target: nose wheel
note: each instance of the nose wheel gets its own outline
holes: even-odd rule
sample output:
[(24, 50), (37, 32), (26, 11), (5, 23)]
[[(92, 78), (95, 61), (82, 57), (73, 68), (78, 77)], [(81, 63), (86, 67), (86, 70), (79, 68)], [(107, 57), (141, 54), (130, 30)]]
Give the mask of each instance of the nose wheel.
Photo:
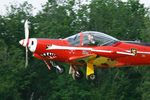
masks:
[(65, 70), (63, 66), (59, 67), (61, 66), (58, 65), (53, 67), (55, 68), (57, 74), (63, 74)]

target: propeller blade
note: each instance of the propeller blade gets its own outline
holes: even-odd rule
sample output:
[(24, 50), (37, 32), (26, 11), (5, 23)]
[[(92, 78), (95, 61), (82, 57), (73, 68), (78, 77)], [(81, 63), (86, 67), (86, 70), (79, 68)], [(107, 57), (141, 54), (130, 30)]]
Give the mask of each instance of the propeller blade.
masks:
[(24, 27), (25, 29), (25, 39), (28, 39), (29, 37), (29, 31), (28, 20), (26, 20), (25, 23)]
[(26, 57), (25, 64), (25, 68), (27, 68), (28, 64), (28, 47), (26, 45)]
[(26, 20), (24, 25), (25, 35), (25, 42), (24, 40), (26, 47), (26, 56), (25, 65), (25, 69), (28, 65), (28, 47), (29, 35), (29, 31), (28, 20)]

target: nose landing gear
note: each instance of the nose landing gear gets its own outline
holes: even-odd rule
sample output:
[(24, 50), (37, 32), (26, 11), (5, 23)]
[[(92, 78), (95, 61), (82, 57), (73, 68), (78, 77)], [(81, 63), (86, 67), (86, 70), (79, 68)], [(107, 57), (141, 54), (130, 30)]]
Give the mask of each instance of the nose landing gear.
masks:
[(57, 74), (61, 74), (64, 73), (65, 70), (63, 66), (60, 67), (60, 66), (55, 63), (51, 61), (45, 61), (44, 59), (44, 61), (50, 71), (52, 67), (54, 67), (56, 71)]
[(61, 67), (58, 65), (54, 66), (55, 70), (56, 68), (56, 73), (59, 74), (63, 74), (64, 72), (64, 67), (61, 66)]

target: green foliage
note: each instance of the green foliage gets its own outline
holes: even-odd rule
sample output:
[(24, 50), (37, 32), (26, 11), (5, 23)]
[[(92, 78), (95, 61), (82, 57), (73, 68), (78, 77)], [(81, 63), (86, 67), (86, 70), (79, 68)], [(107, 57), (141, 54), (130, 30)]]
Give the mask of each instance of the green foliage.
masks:
[(128, 2), (123, 2), (120, 0), (93, 0), (90, 6), (91, 10), (90, 17), (90, 30), (93, 30), (105, 32), (115, 36), (121, 39), (132, 40), (130, 39), (135, 40), (140, 39), (139, 34), (140, 34), (142, 29), (145, 28), (144, 21), (145, 16), (147, 13), (147, 9), (143, 7), (143, 5), (138, 2), (140, 1), (136, 0), (132, 0)]
[(17, 43), (20, 39), (24, 38), (24, 20), (28, 18), (30, 22), (30, 37), (59, 38), (63, 38), (71, 35), (81, 31), (92, 30), (96, 31), (105, 32), (120, 39), (133, 40), (139, 39), (146, 42), (150, 42), (149, 39), (150, 22), (148, 9), (138, 2), (140, 0), (128, 0), (128, 2), (123, 2), (120, 0), (91, 0), (90, 4), (82, 4), (80, 0), (76, 3), (75, 0), (48, 0), (48, 2), (44, 5), (42, 10), (35, 16), (32, 15), (32, 6), (26, 2), (18, 6), (14, 5), (10, 6), (11, 10), (9, 10), (5, 16), (0, 16), (0, 83), (0, 100), (35, 100), (39, 99), (44, 100), (149, 100), (150, 98), (150, 73), (149, 75), (150, 67), (135, 67), (102, 69), (96, 69), (98, 78), (93, 82), (88, 81), (85, 79), (78, 81), (74, 81), (70, 75), (68, 75), (68, 65), (61, 63), (66, 68), (66, 72), (62, 75), (57, 75), (54, 70), (51, 71), (47, 70), (46, 66), (43, 62), (31, 57), (31, 53), (29, 59), (29, 64), (28, 68), (24, 68), (25, 58), (25, 50)]
[(150, 76), (149, 78), (150, 75), (149, 70), (150, 72), (150, 68), (148, 67), (144, 69), (144, 73), (145, 71), (144, 76), (144, 77), (143, 81), (144, 79), (141, 89), (143, 92), (142, 96), (142, 100), (149, 100), (150, 98), (150, 89), (149, 91), (150, 83)]

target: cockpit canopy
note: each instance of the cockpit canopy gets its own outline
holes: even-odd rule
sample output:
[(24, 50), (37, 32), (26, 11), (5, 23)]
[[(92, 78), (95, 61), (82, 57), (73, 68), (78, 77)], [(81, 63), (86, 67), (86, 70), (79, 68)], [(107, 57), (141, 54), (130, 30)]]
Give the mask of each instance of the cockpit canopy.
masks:
[(115, 43), (119, 41), (119, 40), (113, 37), (106, 34), (99, 32), (91, 31), (87, 31), (85, 32), (81, 32), (72, 36), (71, 36), (67, 38), (64, 39), (67, 39), (69, 43), (73, 46), (102, 46), (106, 45), (105, 46), (114, 44)]

